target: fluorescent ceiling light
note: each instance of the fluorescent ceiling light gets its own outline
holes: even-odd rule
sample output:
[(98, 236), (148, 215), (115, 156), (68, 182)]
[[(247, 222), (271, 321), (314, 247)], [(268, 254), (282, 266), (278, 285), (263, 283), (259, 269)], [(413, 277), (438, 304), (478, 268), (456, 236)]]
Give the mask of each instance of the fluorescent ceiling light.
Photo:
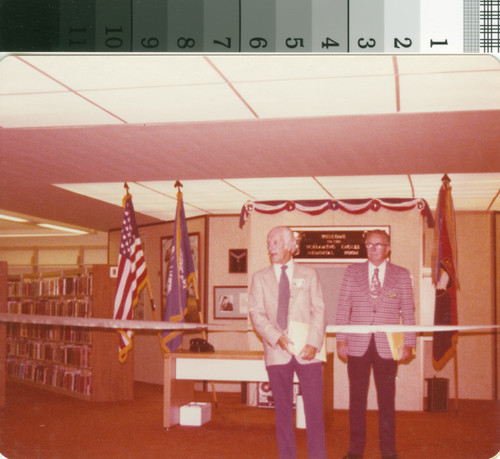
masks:
[(28, 221), (28, 220), (21, 218), (15, 217), (8, 215), (0, 214), (0, 219), (5, 220), (22, 223), (27, 223)]
[(38, 223), (37, 226), (50, 229), (58, 230), (74, 234), (88, 234), (88, 232), (86, 231), (79, 230), (50, 224), (44, 223)]

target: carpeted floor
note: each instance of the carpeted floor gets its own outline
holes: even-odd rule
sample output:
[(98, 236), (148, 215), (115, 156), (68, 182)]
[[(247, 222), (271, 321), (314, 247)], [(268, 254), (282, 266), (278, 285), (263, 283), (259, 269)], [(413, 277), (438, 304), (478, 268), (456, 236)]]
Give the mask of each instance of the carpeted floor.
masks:
[[(212, 408), (212, 420), (200, 427), (173, 427), (167, 431), (162, 426), (163, 387), (136, 382), (134, 401), (114, 403), (91, 403), (14, 383), (7, 383), (7, 404), (0, 412), (0, 454), (9, 459), (108, 458), (133, 459), (150, 458), (233, 458), (242, 459), (277, 458), (274, 430), (274, 413), (272, 409), (249, 407), (241, 403), (239, 394), (218, 394), (218, 409)], [(500, 404), (493, 401), (460, 401), (458, 415), (450, 402), (450, 412), (397, 412), (398, 451), (402, 459), (485, 459), (493, 457), (500, 451)], [(328, 416), (327, 445), (329, 459), (340, 458), (348, 451), (348, 412), (335, 410)], [(377, 411), (369, 411), (368, 416), (368, 441), (365, 459), (379, 458)], [(297, 429), (298, 458), (306, 458), (305, 430)], [(197, 401), (211, 401), (211, 393), (196, 393)]]

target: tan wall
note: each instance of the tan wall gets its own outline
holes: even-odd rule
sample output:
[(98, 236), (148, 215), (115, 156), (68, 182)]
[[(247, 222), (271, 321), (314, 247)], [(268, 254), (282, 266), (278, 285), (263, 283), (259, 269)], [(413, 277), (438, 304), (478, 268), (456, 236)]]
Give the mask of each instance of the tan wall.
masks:
[[(208, 292), (207, 297), (208, 313), (207, 317), (209, 323), (221, 325), (225, 328), (231, 328), (235, 332), (219, 331), (212, 328), (208, 334), (208, 340), (218, 350), (247, 349), (247, 344), (246, 332), (247, 328), (247, 319), (214, 319), (214, 286), (248, 286), (248, 275), (244, 273), (229, 273), (229, 250), (247, 248), (248, 240), (248, 227), (239, 228), (239, 216), (213, 216), (208, 218), (208, 226), (209, 230), (208, 244), (210, 256), (208, 258)], [(241, 388), (240, 384), (215, 384), (216, 390), (233, 391), (239, 391)]]

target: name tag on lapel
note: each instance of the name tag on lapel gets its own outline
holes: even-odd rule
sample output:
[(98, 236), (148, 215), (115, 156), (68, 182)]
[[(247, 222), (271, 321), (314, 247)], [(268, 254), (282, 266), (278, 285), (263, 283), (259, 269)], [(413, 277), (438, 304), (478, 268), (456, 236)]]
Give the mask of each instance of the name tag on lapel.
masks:
[(305, 279), (299, 278), (292, 280), (292, 286), (296, 288), (300, 288), (304, 285)]

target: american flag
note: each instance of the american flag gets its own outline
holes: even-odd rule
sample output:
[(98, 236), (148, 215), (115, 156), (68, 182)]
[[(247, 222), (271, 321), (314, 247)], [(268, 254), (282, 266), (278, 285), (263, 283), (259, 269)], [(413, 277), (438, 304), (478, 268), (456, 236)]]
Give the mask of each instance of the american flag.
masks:
[[(139, 293), (143, 289), (147, 282), (148, 276), (143, 249), (137, 228), (134, 209), (131, 195), (127, 193), (124, 199), (124, 215), (122, 225), (120, 248), (118, 262), (118, 280), (114, 304), (114, 314), (112, 318), (122, 320), (133, 320), (133, 309), (137, 303)], [(129, 351), (132, 347), (133, 330), (119, 330), (120, 335), (119, 348), (119, 361), (123, 363), (126, 359)]]

